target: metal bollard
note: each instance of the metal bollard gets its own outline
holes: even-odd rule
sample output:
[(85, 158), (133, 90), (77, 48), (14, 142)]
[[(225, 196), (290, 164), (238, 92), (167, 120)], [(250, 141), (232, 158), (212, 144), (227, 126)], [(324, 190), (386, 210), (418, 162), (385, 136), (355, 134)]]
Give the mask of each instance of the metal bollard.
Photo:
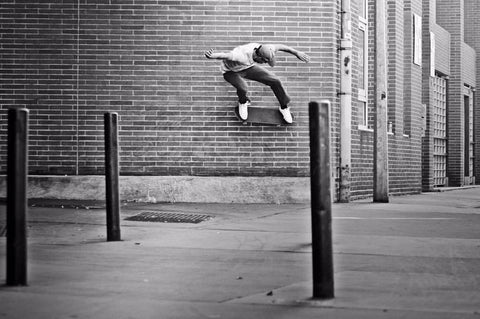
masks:
[(333, 260), (332, 239), (332, 232), (331, 227), (332, 221), (331, 210), (330, 155), (330, 136), (329, 117), (330, 101), (321, 101), (320, 105), (316, 102), (309, 102), (310, 134), (310, 166), (311, 190), (312, 243), (313, 271), (313, 298), (318, 299), (327, 299), (334, 298)]
[(119, 167), (118, 144), (118, 132), (117, 125), (118, 113), (104, 113), (105, 135), (105, 164), (106, 186), (106, 207), (107, 229), (107, 241), (121, 241), (120, 226), (120, 216), (119, 212), (120, 208), (119, 189)]
[(8, 149), (7, 172), (7, 237), (6, 241), (7, 253), (6, 284), (9, 286), (14, 286), (27, 285), (27, 250), (26, 227), (27, 199), (28, 151), (28, 118), (29, 110), (22, 108), (13, 108), (8, 110)]

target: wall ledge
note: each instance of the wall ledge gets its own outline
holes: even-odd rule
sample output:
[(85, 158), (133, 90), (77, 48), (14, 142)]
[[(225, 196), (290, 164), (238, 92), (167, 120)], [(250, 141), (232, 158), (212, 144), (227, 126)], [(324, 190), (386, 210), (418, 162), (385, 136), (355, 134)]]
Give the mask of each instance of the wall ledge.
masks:
[[(306, 177), (215, 177), (179, 176), (120, 176), (120, 197), (122, 201), (154, 202), (191, 202), (214, 203), (271, 203), (275, 204), (308, 203), (310, 199), (310, 179)], [(30, 175), (28, 179), (28, 199), (98, 200), (105, 200), (105, 177), (98, 175), (68, 176), (51, 175)], [(0, 197), (6, 197), (6, 175), (0, 175)]]

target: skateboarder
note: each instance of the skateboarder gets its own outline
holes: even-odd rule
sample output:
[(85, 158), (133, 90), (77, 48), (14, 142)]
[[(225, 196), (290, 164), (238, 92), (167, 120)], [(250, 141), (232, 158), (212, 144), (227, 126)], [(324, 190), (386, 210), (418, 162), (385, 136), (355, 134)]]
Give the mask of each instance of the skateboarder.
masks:
[(304, 53), (282, 44), (271, 44), (249, 43), (235, 48), (229, 52), (216, 52), (212, 49), (205, 52), (205, 56), (209, 59), (218, 59), (222, 60), (222, 69), (224, 79), (237, 89), (237, 93), (239, 100), (239, 112), (240, 116), (243, 120), (247, 120), (248, 116), (248, 108), (250, 101), (247, 96), (248, 88), (244, 78), (262, 83), (271, 87), (272, 90), (278, 100), (280, 105), (279, 109), (286, 123), (292, 123), (293, 121), (288, 104), (290, 102), (290, 98), (286, 92), (279, 78), (258, 64), (263, 64), (268, 63), (271, 67), (275, 66), (275, 56), (278, 51), (286, 52), (295, 56), (300, 60), (307, 63), (311, 58)]

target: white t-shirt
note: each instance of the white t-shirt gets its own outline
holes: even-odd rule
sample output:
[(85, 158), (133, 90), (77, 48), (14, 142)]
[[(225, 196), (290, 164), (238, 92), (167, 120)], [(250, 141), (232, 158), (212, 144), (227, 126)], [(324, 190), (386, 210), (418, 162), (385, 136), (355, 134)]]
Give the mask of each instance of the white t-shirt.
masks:
[(250, 43), (248, 44), (242, 45), (235, 48), (231, 51), (232, 55), (232, 60), (223, 60), (221, 66), (223, 73), (230, 71), (239, 72), (249, 68), (253, 66), (255, 62), (254, 63), (253, 56), (254, 50), (261, 45), (258, 43)]

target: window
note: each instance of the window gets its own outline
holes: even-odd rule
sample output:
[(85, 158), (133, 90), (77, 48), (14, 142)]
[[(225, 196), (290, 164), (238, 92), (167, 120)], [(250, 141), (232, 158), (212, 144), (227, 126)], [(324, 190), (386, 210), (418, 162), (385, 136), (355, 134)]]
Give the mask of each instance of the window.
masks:
[(367, 0), (359, 0), (360, 9), (359, 10), (359, 42), (358, 49), (359, 47), (358, 76), (358, 97), (360, 109), (359, 110), (359, 126), (364, 129), (368, 128), (368, 55), (368, 31), (367, 8)]
[(422, 56), (422, 19), (419, 15), (413, 14), (413, 63), (417, 65), (421, 66)]
[(359, 8), (359, 17), (365, 19), (363, 20), (367, 20), (367, 0), (359, 0), (360, 7)]
[(367, 72), (366, 67), (365, 69), (366, 64), (367, 64), (365, 60), (366, 50), (366, 42), (365, 44), (366, 34), (365, 29), (361, 25), (359, 32), (359, 63), (358, 61), (359, 69), (359, 78), (358, 82), (359, 90), (361, 90), (360, 94), (361, 96), (365, 96), (366, 88), (366, 84), (367, 82), (365, 76)]
[(469, 185), (474, 183), (473, 177), (474, 175), (474, 128), (473, 124), (474, 120), (473, 103), (473, 91), (470, 86), (465, 86), (464, 89), (464, 130), (464, 166), (465, 184)]

